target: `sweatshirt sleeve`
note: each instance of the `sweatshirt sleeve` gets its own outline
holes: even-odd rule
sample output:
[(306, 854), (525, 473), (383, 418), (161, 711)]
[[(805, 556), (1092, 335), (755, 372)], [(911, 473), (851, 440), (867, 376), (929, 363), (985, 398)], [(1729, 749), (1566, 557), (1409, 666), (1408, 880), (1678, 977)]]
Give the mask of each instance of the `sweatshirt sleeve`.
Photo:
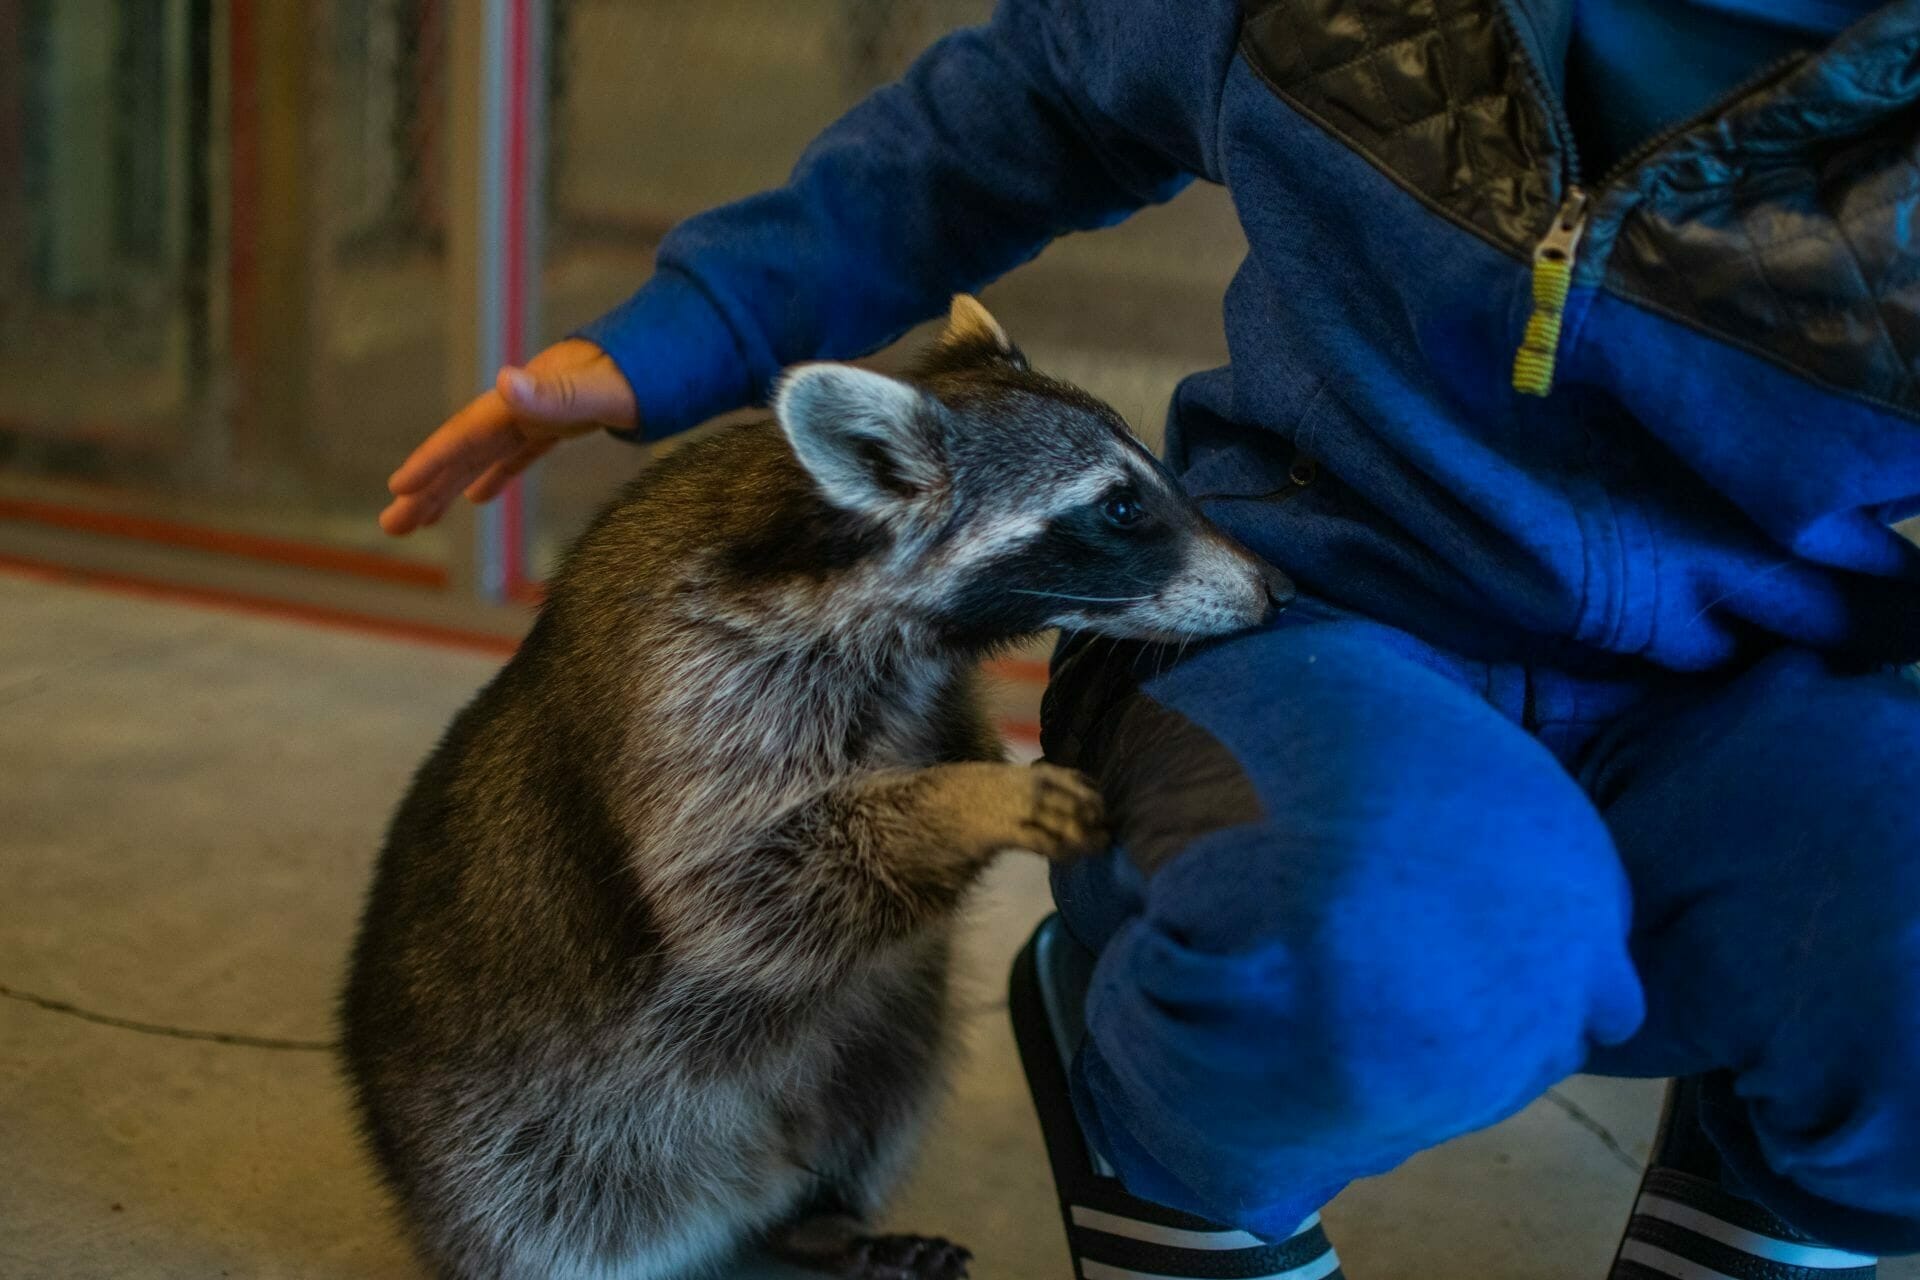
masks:
[(1112, 224), (1145, 204), (1168, 200), (1196, 176), (1215, 177), (1212, 137), (1219, 92), (1238, 28), (1232, 0), (1004, 0), (990, 21), (936, 42), (898, 81), (876, 91), (824, 131), (804, 152), (786, 185), (695, 216), (676, 227), (660, 245), (654, 275), (631, 299), (577, 333), (607, 350), (635, 390), (645, 439), (663, 437), (763, 397), (781, 367), (802, 359), (850, 358), (872, 351), (941, 310), (954, 292), (975, 290), (1031, 258), (1061, 233)]

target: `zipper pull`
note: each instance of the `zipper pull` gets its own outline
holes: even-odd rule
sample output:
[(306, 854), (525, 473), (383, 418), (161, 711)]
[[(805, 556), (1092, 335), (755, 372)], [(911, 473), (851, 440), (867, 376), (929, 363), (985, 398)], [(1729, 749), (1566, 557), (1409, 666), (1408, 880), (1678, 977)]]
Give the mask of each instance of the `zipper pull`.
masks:
[(1513, 364), (1512, 386), (1519, 393), (1545, 397), (1552, 389), (1563, 315), (1578, 245), (1586, 227), (1589, 198), (1584, 189), (1570, 186), (1550, 228), (1535, 247), (1532, 260), (1532, 288), (1533, 308)]

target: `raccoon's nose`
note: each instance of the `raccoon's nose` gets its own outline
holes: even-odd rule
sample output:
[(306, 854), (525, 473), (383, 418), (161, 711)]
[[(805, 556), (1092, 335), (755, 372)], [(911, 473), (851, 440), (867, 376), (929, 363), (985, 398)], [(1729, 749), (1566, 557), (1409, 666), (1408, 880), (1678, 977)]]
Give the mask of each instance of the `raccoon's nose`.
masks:
[(1262, 561), (1261, 568), (1268, 607), (1264, 621), (1270, 621), (1272, 617), (1295, 599), (1298, 591), (1291, 579), (1280, 570)]

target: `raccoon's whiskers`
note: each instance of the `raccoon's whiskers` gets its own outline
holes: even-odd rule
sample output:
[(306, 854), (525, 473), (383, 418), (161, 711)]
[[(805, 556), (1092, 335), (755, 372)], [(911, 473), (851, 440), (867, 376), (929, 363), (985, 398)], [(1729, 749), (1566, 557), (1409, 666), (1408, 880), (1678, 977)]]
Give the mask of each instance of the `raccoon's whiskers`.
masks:
[(1015, 588), (1008, 588), (1009, 593), (1027, 595), (1044, 598), (1081, 602), (1110, 603), (1133, 603), (1146, 601), (1153, 597), (1146, 595), (1141, 595), (1116, 597), (1079, 595)]
[(1190, 630), (1181, 630), (1177, 643), (1170, 644), (1164, 643), (1156, 646), (1156, 660), (1154, 678), (1157, 678), (1170, 667), (1175, 666), (1182, 660), (1189, 645), (1200, 633)]

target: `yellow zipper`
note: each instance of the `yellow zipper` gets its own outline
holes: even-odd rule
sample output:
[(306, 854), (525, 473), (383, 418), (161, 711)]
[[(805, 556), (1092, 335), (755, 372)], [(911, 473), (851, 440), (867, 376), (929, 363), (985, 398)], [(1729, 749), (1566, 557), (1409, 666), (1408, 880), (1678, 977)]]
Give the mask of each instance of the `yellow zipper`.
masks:
[(1552, 390), (1563, 316), (1577, 249), (1587, 223), (1588, 194), (1579, 187), (1570, 187), (1547, 232), (1535, 247), (1532, 259), (1532, 311), (1513, 364), (1512, 383), (1515, 390), (1526, 395), (1545, 396)]

